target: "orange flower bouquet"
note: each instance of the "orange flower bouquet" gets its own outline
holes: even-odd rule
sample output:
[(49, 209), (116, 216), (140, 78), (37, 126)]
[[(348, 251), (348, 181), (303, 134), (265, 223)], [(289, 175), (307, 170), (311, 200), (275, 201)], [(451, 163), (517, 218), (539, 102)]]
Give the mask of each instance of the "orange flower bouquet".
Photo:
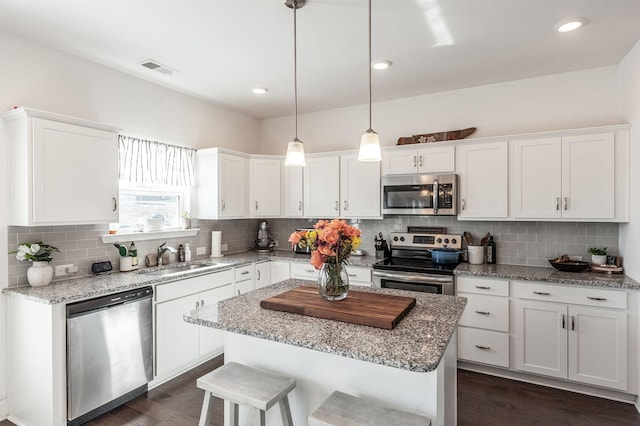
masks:
[(334, 219), (330, 221), (320, 219), (311, 231), (299, 231), (291, 234), (289, 240), (293, 247), (297, 245), (302, 248), (309, 247), (311, 251), (310, 263), (320, 272), (318, 281), (319, 293), (328, 300), (341, 300), (347, 297), (348, 289), (348, 277), (344, 266), (352, 251), (357, 249), (361, 241), (359, 229), (349, 225), (344, 220)]

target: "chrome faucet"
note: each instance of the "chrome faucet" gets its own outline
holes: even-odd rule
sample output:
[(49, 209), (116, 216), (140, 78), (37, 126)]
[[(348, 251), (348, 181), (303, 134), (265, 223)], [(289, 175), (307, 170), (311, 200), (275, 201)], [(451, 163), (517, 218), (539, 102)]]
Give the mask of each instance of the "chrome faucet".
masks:
[(167, 242), (165, 241), (164, 243), (160, 245), (157, 249), (157, 256), (158, 266), (162, 266), (163, 264), (163, 260), (162, 260), (164, 252), (168, 251), (171, 253), (177, 253), (177, 250), (174, 248), (169, 246), (165, 246)]

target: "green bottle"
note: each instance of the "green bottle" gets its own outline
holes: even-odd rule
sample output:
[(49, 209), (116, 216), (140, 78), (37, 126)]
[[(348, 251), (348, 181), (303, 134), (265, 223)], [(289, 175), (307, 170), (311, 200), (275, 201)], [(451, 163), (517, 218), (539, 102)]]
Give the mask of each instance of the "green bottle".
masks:
[(137, 249), (134, 242), (132, 240), (129, 250), (129, 256), (132, 257), (131, 262), (132, 267), (137, 267), (138, 265)]
[(486, 251), (487, 263), (490, 264), (496, 264), (497, 254), (496, 244), (493, 239), (493, 236), (490, 236)]

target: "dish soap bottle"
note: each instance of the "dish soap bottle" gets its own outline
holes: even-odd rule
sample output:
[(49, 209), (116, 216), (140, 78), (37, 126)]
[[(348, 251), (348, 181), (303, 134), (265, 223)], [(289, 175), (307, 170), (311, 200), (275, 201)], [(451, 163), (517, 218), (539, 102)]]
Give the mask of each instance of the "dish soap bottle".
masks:
[(138, 264), (137, 249), (134, 242), (132, 241), (130, 245), (129, 251), (129, 255), (132, 259), (131, 258), (131, 263), (132, 267), (137, 268)]
[(184, 249), (184, 260), (188, 262), (189, 261), (191, 260), (191, 252), (190, 247), (188, 243), (186, 243)]
[(181, 244), (180, 243), (178, 250), (178, 258), (179, 262), (184, 262), (185, 260), (185, 255), (184, 246)]
[(496, 264), (497, 255), (497, 251), (496, 244), (493, 239), (493, 236), (489, 236), (489, 241), (487, 245), (487, 252), (486, 250), (487, 262), (489, 264)]

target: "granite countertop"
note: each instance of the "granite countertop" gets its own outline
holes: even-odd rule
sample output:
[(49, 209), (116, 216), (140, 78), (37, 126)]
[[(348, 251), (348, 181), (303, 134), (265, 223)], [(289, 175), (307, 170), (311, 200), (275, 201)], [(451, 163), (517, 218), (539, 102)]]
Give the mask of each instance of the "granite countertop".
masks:
[[(276, 260), (300, 262), (309, 262), (310, 256), (303, 254), (296, 254), (289, 250), (277, 250), (269, 253), (245, 252), (226, 255), (220, 258), (211, 258), (207, 257), (195, 259), (189, 262), (172, 263), (163, 267), (143, 268), (134, 271), (124, 272), (115, 271), (105, 275), (87, 276), (56, 281), (47, 286), (41, 287), (22, 286), (5, 288), (2, 293), (8, 295), (21, 296), (40, 303), (51, 304), (68, 303), (165, 282), (188, 278), (194, 276), (218, 272), (239, 266), (256, 262)], [(190, 264), (204, 263), (202, 262), (220, 264), (215, 268), (207, 268), (207, 270), (196, 270), (183, 272), (178, 276), (154, 276), (143, 273)], [(352, 256), (349, 260), (348, 264), (356, 266), (369, 267), (378, 260), (373, 256)]]
[(260, 308), (260, 301), (301, 285), (316, 285), (310, 281), (290, 279), (192, 311), (184, 315), (185, 321), (192, 323), (268, 340), (284, 343), (341, 356), (417, 372), (428, 372), (436, 369), (455, 330), (466, 303), (466, 298), (387, 289), (357, 288), (360, 291), (416, 297), (416, 304), (392, 331), (383, 329)]
[(474, 265), (466, 263), (461, 263), (454, 271), (455, 276), (470, 276), (496, 278), (514, 280), (537, 281), (562, 284), (603, 287), (623, 289), (640, 289), (640, 284), (632, 279), (621, 274), (611, 274), (583, 271), (585, 272), (563, 272), (550, 267), (521, 266), (513, 265), (492, 264)]

